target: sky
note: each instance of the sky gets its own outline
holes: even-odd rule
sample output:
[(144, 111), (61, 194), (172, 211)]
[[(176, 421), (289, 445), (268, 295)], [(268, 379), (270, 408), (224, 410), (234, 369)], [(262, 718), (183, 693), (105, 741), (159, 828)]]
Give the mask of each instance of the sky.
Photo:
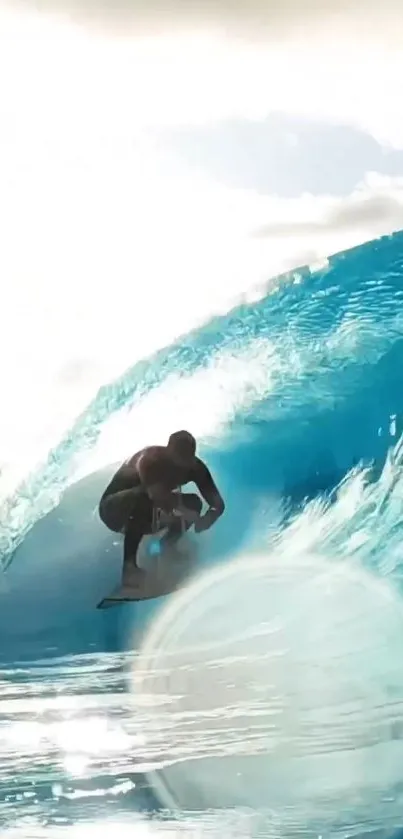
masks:
[(342, 2), (242, 2), (234, 0), (196, 2), (64, 0), (17, 0), (11, 4), (0, 0), (0, 201), (2, 304), (0, 311), (0, 375), (6, 399), (0, 420), (0, 463), (25, 468), (54, 445), (102, 384), (148, 353), (244, 297), (251, 300), (275, 273), (305, 263), (320, 265), (330, 253), (403, 227), (403, 125), (399, 105), (403, 98), (403, 52), (398, 3)]

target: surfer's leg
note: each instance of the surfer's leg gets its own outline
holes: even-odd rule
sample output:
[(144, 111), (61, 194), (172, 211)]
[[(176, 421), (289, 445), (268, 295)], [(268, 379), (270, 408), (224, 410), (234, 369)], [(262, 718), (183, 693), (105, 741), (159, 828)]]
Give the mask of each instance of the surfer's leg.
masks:
[[(186, 522), (181, 516), (177, 516), (170, 524), (167, 531), (161, 539), (161, 544), (163, 547), (170, 546), (176, 543), (184, 533), (192, 526), (192, 522)], [(201, 514), (202, 506), (202, 500), (197, 494), (187, 493), (177, 493), (181, 504), (191, 511), (192, 513)]]
[(123, 579), (135, 569), (138, 569), (137, 560), (137, 555), (140, 543), (144, 535), (152, 534), (153, 522), (153, 507), (151, 501), (146, 496), (138, 500), (126, 527), (124, 541), (123, 574)]
[(134, 511), (139, 504), (138, 491), (135, 489), (129, 489), (107, 495), (102, 497), (99, 507), (99, 514), (102, 521), (111, 531), (120, 533), (125, 532), (128, 523)]
[(142, 539), (145, 534), (141, 528), (129, 526), (126, 531), (124, 539), (123, 568), (123, 579), (126, 574), (133, 570), (138, 568), (137, 561), (137, 555), (139, 546)]

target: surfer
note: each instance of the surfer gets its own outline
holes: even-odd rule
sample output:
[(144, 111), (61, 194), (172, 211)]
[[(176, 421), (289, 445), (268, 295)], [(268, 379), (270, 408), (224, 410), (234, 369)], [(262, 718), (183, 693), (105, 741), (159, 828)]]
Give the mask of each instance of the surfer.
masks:
[[(100, 518), (111, 531), (124, 533), (123, 579), (133, 570), (138, 569), (137, 553), (142, 537), (168, 528), (160, 541), (162, 548), (175, 544), (184, 532), (193, 526), (196, 534), (209, 529), (224, 512), (225, 505), (208, 468), (196, 455), (196, 441), (192, 434), (183, 430), (172, 433), (166, 446), (149, 446), (136, 453), (119, 468), (103, 493), (99, 506)], [(181, 492), (182, 485), (193, 482), (209, 507), (202, 515), (203, 502), (199, 495)]]

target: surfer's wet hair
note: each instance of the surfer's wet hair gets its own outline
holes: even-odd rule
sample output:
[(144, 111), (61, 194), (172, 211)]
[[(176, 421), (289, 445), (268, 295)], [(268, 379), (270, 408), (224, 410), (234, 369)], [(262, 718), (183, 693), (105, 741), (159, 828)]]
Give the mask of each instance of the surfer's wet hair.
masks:
[(193, 435), (189, 432), (185, 430), (182, 430), (175, 432), (169, 437), (168, 446), (182, 456), (189, 457), (194, 457), (196, 450), (196, 441)]

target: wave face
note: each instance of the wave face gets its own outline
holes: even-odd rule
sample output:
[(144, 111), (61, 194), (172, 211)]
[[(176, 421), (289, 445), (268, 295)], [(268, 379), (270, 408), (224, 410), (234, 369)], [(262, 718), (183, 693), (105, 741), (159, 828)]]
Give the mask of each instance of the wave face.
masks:
[[(4, 828), (18, 836), (31, 824), (33, 836), (89, 836), (118, 825), (122, 836), (135, 825), (149, 835), (179, 830), (181, 835), (260, 835), (261, 824), (248, 817), (274, 804), (263, 834), (362, 832), (398, 828), (402, 810), (399, 770), (403, 753), (400, 736), (403, 685), (396, 649), (401, 603), (403, 481), (402, 477), (403, 359), (403, 236), (399, 234), (334, 257), (323, 270), (302, 269), (271, 282), (263, 299), (241, 306), (132, 367), (119, 380), (104, 386), (42, 465), (3, 503), (1, 548), (4, 571), (0, 603), (2, 678), (2, 758), (0, 777), (9, 802)], [(226, 499), (228, 512), (214, 529), (200, 539), (201, 562), (206, 570), (237, 557), (264, 555), (269, 563), (314, 557), (326, 568), (342, 563), (347, 570), (371, 575), (371, 585), (381, 584), (393, 604), (376, 619), (377, 636), (390, 642), (375, 644), (369, 614), (377, 611), (373, 599), (348, 614), (349, 639), (341, 622), (326, 630), (321, 667), (335, 649), (334, 632), (341, 645), (337, 654), (345, 657), (360, 642), (364, 651), (355, 659), (365, 691), (366, 715), (357, 738), (340, 733), (341, 717), (332, 717), (332, 738), (315, 731), (315, 758), (310, 750), (308, 735), (301, 753), (280, 752), (282, 787), (259, 766), (260, 788), (252, 769), (243, 785), (226, 784), (225, 795), (212, 797), (199, 780), (185, 787), (177, 772), (185, 757), (213, 760), (224, 733), (217, 727), (215, 747), (200, 721), (203, 707), (179, 708), (158, 718), (157, 730), (166, 731), (161, 719), (171, 719), (171, 732), (183, 730), (184, 712), (193, 714), (195, 738), (185, 753), (178, 739), (144, 737), (156, 728), (155, 716), (129, 706), (122, 654), (137, 648), (137, 671), (148, 630), (162, 620), (164, 609), (158, 601), (98, 614), (93, 606), (119, 576), (121, 545), (98, 523), (96, 503), (113, 466), (130, 451), (149, 443), (162, 442), (176, 426), (192, 429)], [(256, 638), (246, 651), (249, 663), (266, 632), (257, 630), (271, 619), (262, 603), (242, 626), (223, 595), (208, 623), (225, 607), (230, 637)], [(149, 778), (167, 779), (166, 764), (176, 766), (176, 823), (146, 815), (156, 805)], [(325, 771), (318, 756), (334, 748), (353, 750), (357, 763), (347, 785), (340, 782), (343, 764), (326, 763), (327, 783), (317, 790), (315, 779)], [(225, 665), (222, 678), (230, 684), (235, 680), (225, 649), (215, 653)], [(379, 766), (380, 754), (387, 770), (364, 777), (361, 766), (368, 760)], [(324, 620), (319, 601), (315, 600), (315, 612), (299, 627)], [(279, 588), (279, 599), (288, 610), (293, 585)], [(240, 731), (226, 740), (225, 760), (231, 758)], [(347, 586), (331, 606), (335, 614), (351, 593)], [(345, 715), (351, 698), (345, 673), (345, 694), (339, 701)], [(251, 693), (241, 693), (236, 701), (251, 712)], [(309, 760), (303, 771), (296, 773), (296, 759)], [(299, 690), (284, 693), (289, 708)], [(358, 729), (365, 712), (353, 707)], [(242, 729), (242, 743), (248, 743), (249, 722)], [(200, 603), (199, 622), (208, 604)], [(369, 736), (376, 719), (378, 736)], [(267, 743), (267, 720), (261, 730)], [(309, 776), (309, 791), (300, 784)], [(165, 646), (170, 653), (168, 625)]]

